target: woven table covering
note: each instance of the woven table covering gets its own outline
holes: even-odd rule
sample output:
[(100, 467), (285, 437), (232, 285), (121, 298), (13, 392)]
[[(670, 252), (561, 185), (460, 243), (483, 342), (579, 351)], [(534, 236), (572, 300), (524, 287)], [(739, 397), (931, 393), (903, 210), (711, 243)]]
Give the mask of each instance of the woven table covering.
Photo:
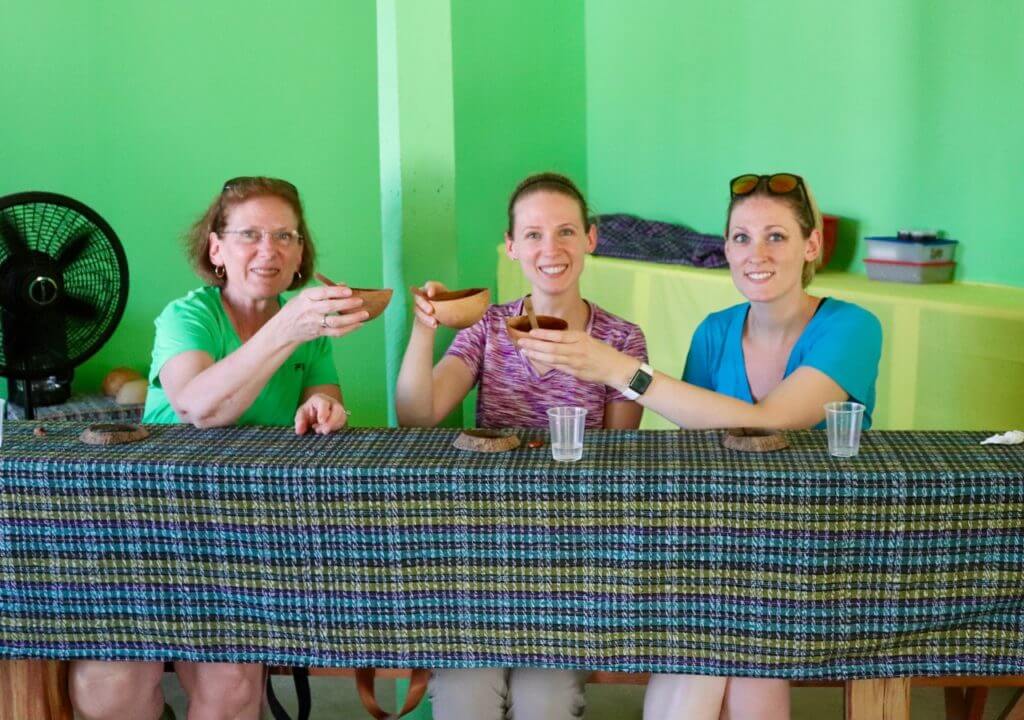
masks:
[(329, 436), (295, 436), (289, 429), (150, 426), (151, 437), (135, 444), (91, 447), (77, 441), (85, 423), (47, 424), (44, 437), (32, 434), (38, 423), (11, 422), (0, 448), (0, 657), (256, 661), (279, 665), (417, 667), (531, 666), (823, 679), (917, 675), (1024, 674), (1024, 447), (980, 446), (987, 433), (868, 432), (855, 459), (830, 458), (823, 431), (789, 432), (790, 449), (758, 456), (724, 449), (717, 431), (587, 431), (582, 461), (554, 463), (549, 447), (527, 448), (527, 439), (547, 439), (545, 431), (518, 430), (524, 446), (499, 455), (467, 453), (451, 447), (457, 431), (446, 429), (351, 429)]

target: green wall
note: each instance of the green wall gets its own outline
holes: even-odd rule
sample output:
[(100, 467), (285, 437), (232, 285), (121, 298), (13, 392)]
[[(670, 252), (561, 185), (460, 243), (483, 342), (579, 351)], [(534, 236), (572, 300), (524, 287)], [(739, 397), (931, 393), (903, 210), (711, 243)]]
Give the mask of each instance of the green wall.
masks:
[(507, 199), (517, 183), (528, 174), (546, 170), (561, 171), (586, 187), (586, 123), (583, 0), (522, 0), (512, 3), (489, 0), (451, 0), (455, 121), (456, 183), (459, 281), (462, 286), (487, 286), (495, 289), (494, 245), (502, 240), (507, 223)]
[[(459, 287), (490, 287), (493, 301), (497, 301), (494, 246), (501, 242), (507, 225), (507, 199), (518, 182), (531, 173), (548, 170), (563, 172), (586, 188), (586, 124), (583, 13), (583, 0), (521, 0), (513, 4), (494, 0), (451, 0), (455, 160), (455, 214)], [(463, 424), (473, 425), (475, 416), (475, 390), (462, 405)]]
[(949, 0), (865, 0), (853, 4), (815, 0), (740, 0), (727, 4), (646, 0), (635, 3), (595, 1), (585, 3), (587, 94), (587, 168), (592, 202), (604, 212), (621, 211), (690, 224), (705, 232), (721, 233), (727, 201), (727, 179), (744, 172), (795, 171), (809, 178), (824, 210), (844, 218), (836, 265), (862, 272), (863, 235), (891, 234), (902, 227), (937, 228), (960, 240), (958, 277), (963, 280), (1024, 286), (1016, 209), (1024, 182), (1024, 3), (1014, 0), (973, 3)]
[[(455, 159), (450, 0), (378, 0), (378, 79), (380, 103), (380, 144), (386, 284), (398, 290), (387, 320), (388, 400), (389, 422), (397, 422), (394, 407), (394, 383), (400, 367), (411, 326), (411, 302), (406, 289), (412, 285), (420, 286), (430, 278), (457, 288), (458, 258), (455, 225)], [(435, 357), (440, 357), (452, 335), (444, 331), (435, 346)], [(461, 414), (454, 413), (449, 424), (461, 425)]]
[(65, 193), (94, 207), (115, 227), (125, 245), (132, 273), (128, 310), (116, 334), (77, 374), (77, 389), (92, 390), (109, 367), (125, 363), (145, 370), (152, 341), (152, 319), (167, 302), (199, 284), (185, 263), (178, 238), (228, 176), (261, 173), (288, 177), (302, 189), (327, 275), (358, 285), (396, 287), (396, 299), (384, 319), (336, 343), (336, 356), (355, 424), (386, 424), (391, 383), (409, 333), (405, 287), (432, 277), (460, 286), (495, 286), (494, 248), (503, 235), (507, 194), (529, 172), (553, 168), (579, 180), (598, 212), (627, 211), (720, 232), (728, 177), (749, 170), (793, 169), (808, 176), (826, 210), (845, 218), (837, 266), (860, 270), (861, 237), (907, 226), (937, 227), (962, 240), (960, 279), (1024, 285), (1013, 213), (1024, 181), (1024, 49), (1024, 5), (1015, 0), (970, 4), (948, 0), (869, 0), (855, 5), (798, 0), (769, 3), (741, 0), (727, 5), (657, 0), (636, 3), (572, 0), (352, 0), (281, 5), (233, 0), (155, 5), (122, 0), (91, 3), (43, 0), (4, 7), (5, 40), (0, 46), (0, 195), (36, 188)]
[[(152, 320), (167, 302), (199, 284), (185, 260), (178, 238), (211, 200), (225, 179), (245, 173), (287, 177), (301, 189), (326, 275), (358, 285), (373, 286), (382, 282), (376, 67), (376, 6), (373, 0), (303, 3), (300, 8), (270, 1), (228, 0), (177, 3), (101, 2), (80, 3), (40, 0), (5, 4), (0, 48), (0, 169), (0, 195), (32, 189), (65, 193), (93, 207), (112, 224), (125, 246), (130, 268), (129, 306), (116, 333), (97, 356), (76, 371), (76, 388), (93, 390), (110, 366), (125, 364), (146, 370), (153, 339)], [(383, 323), (377, 322), (336, 343), (336, 356), (354, 424), (386, 423)]]

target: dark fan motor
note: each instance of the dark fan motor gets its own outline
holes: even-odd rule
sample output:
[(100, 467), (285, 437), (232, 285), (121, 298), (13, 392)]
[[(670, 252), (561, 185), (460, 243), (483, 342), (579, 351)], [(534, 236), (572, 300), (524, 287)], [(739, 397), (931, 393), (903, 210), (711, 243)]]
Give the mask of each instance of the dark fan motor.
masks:
[(125, 252), (111, 226), (92, 209), (66, 196), (43, 192), (25, 192), (0, 198), (0, 375), (9, 379), (9, 389), (22, 393), (26, 419), (33, 417), (33, 391), (48, 383), (59, 383), (62, 378), (70, 379), (74, 368), (94, 354), (113, 333), (125, 310), (128, 290), (128, 270)]

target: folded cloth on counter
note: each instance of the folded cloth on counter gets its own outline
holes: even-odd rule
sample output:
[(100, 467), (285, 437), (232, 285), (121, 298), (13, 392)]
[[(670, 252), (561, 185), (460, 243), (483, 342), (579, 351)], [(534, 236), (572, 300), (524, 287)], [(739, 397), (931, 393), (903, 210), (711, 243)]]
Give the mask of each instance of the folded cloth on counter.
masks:
[(1017, 430), (1012, 430), (1004, 433), (991, 436), (982, 441), (981, 444), (991, 444), (1014, 445), (1024, 443), (1024, 432)]
[(598, 241), (594, 254), (618, 258), (710, 268), (727, 266), (724, 250), (724, 242), (722, 236), (702, 234), (684, 225), (650, 220), (627, 214), (597, 215)]

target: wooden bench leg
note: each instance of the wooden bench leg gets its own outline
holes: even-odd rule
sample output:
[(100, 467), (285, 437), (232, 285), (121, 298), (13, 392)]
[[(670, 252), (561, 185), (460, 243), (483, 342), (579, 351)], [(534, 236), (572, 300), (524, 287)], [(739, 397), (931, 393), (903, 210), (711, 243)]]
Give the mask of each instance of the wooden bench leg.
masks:
[(1024, 690), (1020, 690), (1014, 696), (1002, 713), (998, 716), (998, 720), (1024, 720)]
[(846, 720), (910, 720), (910, 680), (906, 678), (891, 679), (855, 680), (846, 682), (844, 699)]
[(29, 660), (0, 660), (0, 720), (74, 720), (67, 687), (68, 663), (61, 661)]
[(944, 689), (945, 705), (945, 714), (946, 720), (983, 720), (985, 707), (988, 694), (988, 687), (972, 686), (970, 687), (948, 687)]

